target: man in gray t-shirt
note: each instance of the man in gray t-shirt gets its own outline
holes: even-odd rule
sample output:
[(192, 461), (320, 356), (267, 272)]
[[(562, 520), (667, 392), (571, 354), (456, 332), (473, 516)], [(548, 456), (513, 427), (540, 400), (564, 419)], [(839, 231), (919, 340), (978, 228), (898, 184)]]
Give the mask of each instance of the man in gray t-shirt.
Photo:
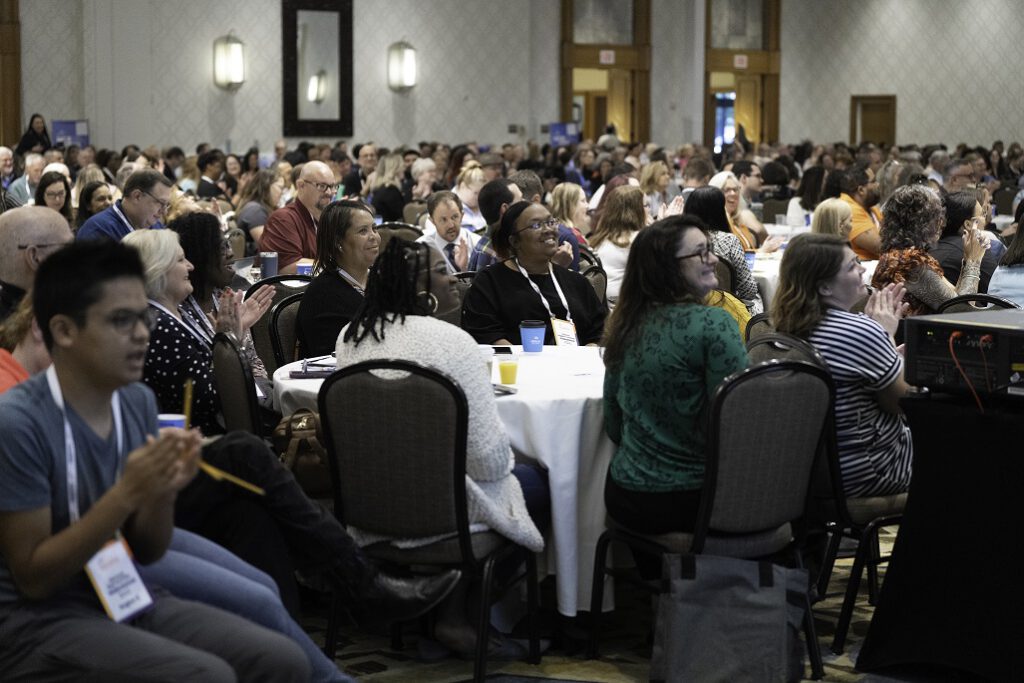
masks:
[(167, 680), (309, 680), (309, 662), (294, 641), (235, 616), (200, 603), (178, 600), (151, 586), (152, 604), (147, 610), (120, 623), (107, 617), (82, 568), (109, 542), (119, 536), (129, 544), (135, 560), (145, 565), (162, 557), (171, 537), (175, 496), (196, 475), (200, 441), (197, 433), (171, 429), (154, 438), (156, 406), (151, 392), (139, 385), (151, 326), (140, 258), (130, 247), (110, 241), (85, 241), (61, 249), (44, 262), (38, 271), (33, 297), (36, 318), (53, 361), (51, 369), (0, 397), (0, 533), (0, 669), (8, 679), (29, 680), (92, 675), (111, 678), (135, 674)]

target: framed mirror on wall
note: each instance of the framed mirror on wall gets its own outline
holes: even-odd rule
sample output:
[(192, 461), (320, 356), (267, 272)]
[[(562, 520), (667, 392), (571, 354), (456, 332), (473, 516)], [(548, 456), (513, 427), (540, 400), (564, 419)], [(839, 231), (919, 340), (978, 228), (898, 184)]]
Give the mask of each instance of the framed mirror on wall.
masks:
[(351, 136), (353, 131), (352, 14), (352, 0), (282, 0), (283, 123), (285, 136)]

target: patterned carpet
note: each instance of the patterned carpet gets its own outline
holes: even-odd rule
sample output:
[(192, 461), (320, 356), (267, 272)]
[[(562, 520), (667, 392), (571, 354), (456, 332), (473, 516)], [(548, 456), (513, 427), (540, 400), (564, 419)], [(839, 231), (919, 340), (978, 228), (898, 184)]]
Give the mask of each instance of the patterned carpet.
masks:
[[(647, 680), (651, 647), (648, 634), (653, 622), (649, 597), (626, 584), (617, 587), (617, 610), (604, 617), (600, 659), (586, 660), (584, 653), (586, 621), (559, 619), (556, 626), (552, 614), (543, 619), (542, 635), (552, 640), (538, 667), (518, 662), (488, 662), (488, 680), (502, 683), (552, 681), (585, 681), (605, 683), (630, 683)], [(419, 650), (430, 645), (420, 645), (414, 628), (410, 628), (401, 651), (391, 650), (389, 634), (372, 635), (348, 629), (342, 632), (336, 661), (342, 670), (361, 681), (428, 681), (442, 683), (469, 681), (472, 676), (472, 662), (445, 657), (437, 661), (421, 661)], [(833, 655), (829, 649), (852, 559), (839, 559), (836, 564), (828, 596), (815, 605), (816, 625), (825, 665), (825, 680), (879, 682), (897, 679), (862, 674), (855, 671), (853, 665), (868, 627), (872, 611), (863, 585), (843, 655)], [(307, 606), (303, 626), (316, 642), (322, 643), (326, 624), (326, 604), (315, 601)], [(895, 529), (882, 531), (882, 552), (887, 553), (894, 539)], [(552, 605), (551, 579), (542, 584), (542, 605)], [(811, 675), (808, 662), (806, 675)]]

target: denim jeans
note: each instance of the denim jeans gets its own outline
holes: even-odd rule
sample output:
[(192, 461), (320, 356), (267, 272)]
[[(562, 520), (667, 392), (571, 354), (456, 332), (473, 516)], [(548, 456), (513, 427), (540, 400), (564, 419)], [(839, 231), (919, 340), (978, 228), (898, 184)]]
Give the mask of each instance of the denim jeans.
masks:
[(255, 623), (283, 634), (298, 644), (309, 660), (313, 681), (350, 681), (322, 652), (287, 612), (281, 602), (276, 585), (270, 577), (209, 540), (179, 528), (175, 528), (169, 549), (162, 559), (147, 566), (139, 566), (140, 574), (147, 585), (163, 588), (178, 598), (204, 603), (238, 615)]

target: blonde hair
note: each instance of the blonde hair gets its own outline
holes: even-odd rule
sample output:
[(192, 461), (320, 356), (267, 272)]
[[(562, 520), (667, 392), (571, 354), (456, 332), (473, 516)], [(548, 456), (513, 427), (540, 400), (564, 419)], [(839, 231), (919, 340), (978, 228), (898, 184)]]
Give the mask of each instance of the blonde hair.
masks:
[(456, 187), (461, 186), (468, 186), (478, 182), (483, 183), (485, 178), (481, 164), (475, 160), (471, 160), (463, 165), (462, 169), (459, 173), (456, 180)]
[(401, 177), (404, 167), (404, 162), (402, 156), (398, 154), (390, 154), (381, 159), (377, 166), (375, 180), (370, 190), (376, 190), (389, 185), (400, 187), (401, 183)]
[(644, 226), (646, 217), (642, 190), (637, 186), (625, 185), (614, 189), (606, 197), (606, 203), (597, 226), (588, 239), (592, 247), (596, 248), (606, 240), (619, 247), (630, 246), (632, 234)]
[(578, 184), (570, 182), (564, 182), (559, 184), (553, 189), (550, 208), (553, 217), (568, 227), (576, 227), (572, 219), (579, 201), (584, 191)]
[(852, 210), (847, 202), (838, 198), (830, 198), (820, 203), (813, 213), (811, 228), (811, 233), (838, 235), (846, 238), (842, 225), (847, 218), (852, 218)]
[(138, 252), (144, 268), (145, 288), (148, 297), (154, 299), (161, 298), (167, 286), (167, 274), (172, 266), (177, 262), (180, 245), (177, 232), (167, 229), (161, 230), (136, 230), (124, 237), (122, 241), (133, 248)]
[(646, 194), (651, 194), (659, 191), (656, 182), (657, 178), (662, 172), (669, 173), (669, 169), (665, 162), (659, 161), (655, 161), (648, 164), (642, 169), (640, 177), (640, 188)]

